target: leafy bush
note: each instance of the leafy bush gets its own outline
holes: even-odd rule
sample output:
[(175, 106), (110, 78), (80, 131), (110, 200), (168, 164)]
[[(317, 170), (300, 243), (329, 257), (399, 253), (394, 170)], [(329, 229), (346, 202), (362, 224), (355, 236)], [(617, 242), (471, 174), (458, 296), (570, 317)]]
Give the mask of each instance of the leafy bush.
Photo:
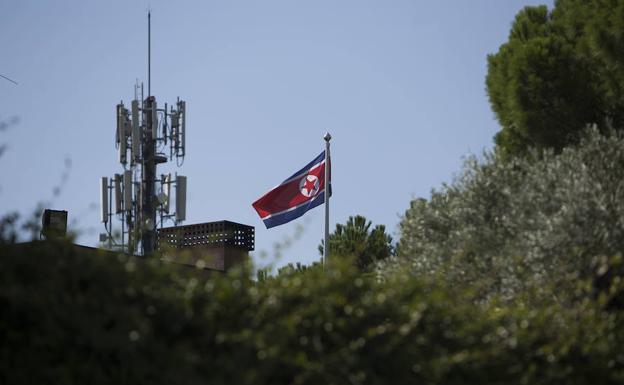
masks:
[(189, 281), (161, 267), (123, 256), (116, 256), (74, 246), (63, 240), (56, 241), (0, 245), (0, 383), (13, 384), (46, 383), (88, 383), (92, 384), (125, 383), (175, 383), (178, 379), (183, 383), (193, 383), (194, 375), (190, 374), (188, 362), (192, 357), (184, 343), (177, 343), (188, 327), (188, 307), (184, 292)]
[(317, 266), (265, 278), (261, 283), (250, 280), (246, 269), (226, 275), (207, 276), (200, 271), (158, 262), (92, 252), (60, 241), (33, 244), (29, 246), (1, 245), (0, 261), (0, 383), (15, 384), (49, 383), (62, 384), (157, 383), (266, 384), (413, 384), (473, 384), (494, 383), (517, 384), (609, 384), (624, 381), (624, 326), (620, 314), (602, 312), (599, 302), (585, 300), (572, 307), (549, 301), (527, 307), (522, 300), (505, 304), (490, 302), (475, 306), (475, 294), (462, 287), (447, 287), (438, 275), (420, 279), (400, 272), (388, 275), (381, 281), (360, 273), (351, 260), (334, 258), (324, 270)]
[(624, 138), (618, 134), (602, 136), (595, 130), (589, 130), (579, 146), (567, 148), (560, 154), (549, 151), (533, 153), (529, 157), (504, 161), (496, 154), (488, 153), (480, 160), (473, 156), (467, 159), (463, 170), (453, 183), (433, 192), (430, 200), (417, 199), (412, 202), (401, 223), (402, 236), (399, 245), (399, 254), (417, 274), (425, 275), (435, 272), (444, 272), (443, 277), (453, 284), (479, 284), (486, 295), (501, 295), (508, 298), (535, 285), (542, 286), (552, 284), (561, 289), (557, 295), (564, 296), (567, 289), (571, 292), (578, 278), (591, 278), (594, 257), (621, 254), (624, 250)]

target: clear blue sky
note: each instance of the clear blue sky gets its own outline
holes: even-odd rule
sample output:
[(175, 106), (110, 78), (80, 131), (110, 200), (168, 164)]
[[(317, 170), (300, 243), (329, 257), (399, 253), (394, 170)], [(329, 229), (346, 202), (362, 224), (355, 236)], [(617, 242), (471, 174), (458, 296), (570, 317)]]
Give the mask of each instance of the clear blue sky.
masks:
[[(0, 121), (18, 117), (19, 123), (0, 133), (0, 142), (9, 146), (0, 159), (0, 214), (15, 210), (28, 215), (43, 200), (52, 208), (69, 210), (70, 228), (79, 232), (79, 244), (97, 245), (97, 234), (103, 230), (98, 213), (99, 177), (121, 172), (114, 145), (115, 103), (131, 100), (136, 79), (147, 82), (147, 8), (152, 8), (152, 92), (160, 103), (175, 101), (177, 95), (187, 101), (188, 157), (178, 172), (189, 177), (187, 224), (226, 219), (256, 226), (255, 262), (261, 266), (274, 258), (274, 245), (294, 237), (300, 224), (304, 230), (277, 261), (277, 265), (294, 262), (310, 263), (318, 258), (317, 246), (323, 233), (323, 209), (317, 208), (296, 221), (267, 231), (250, 203), (312, 159), (324, 148), (323, 135), (327, 129), (332, 135), (333, 172), (332, 228), (352, 215), (362, 214), (377, 224), (385, 224), (397, 240), (399, 219), (413, 197), (429, 197), (430, 190), (450, 181), (461, 166), (463, 157), (492, 147), (492, 136), (499, 130), (485, 94), (486, 57), (506, 40), (513, 17), (523, 6), (545, 3), (531, 0), (377, 1), (125, 1), (58, 1), (10, 0), (0, 3), (0, 73), (19, 82), (17, 86), (0, 78)], [(67, 179), (62, 182), (66, 159), (72, 160)], [(159, 167), (159, 171), (176, 171), (176, 167)], [(56, 197), (52, 190), (61, 183), (61, 191)], [(259, 257), (263, 250), (270, 259)]]

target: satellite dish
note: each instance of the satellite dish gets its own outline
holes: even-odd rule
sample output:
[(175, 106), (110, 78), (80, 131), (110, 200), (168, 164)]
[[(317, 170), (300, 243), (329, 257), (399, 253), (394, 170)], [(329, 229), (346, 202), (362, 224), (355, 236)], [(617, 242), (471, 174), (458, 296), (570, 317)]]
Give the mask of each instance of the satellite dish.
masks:
[(158, 194), (157, 197), (160, 204), (163, 205), (167, 202), (167, 196), (166, 194), (161, 192), (161, 193)]

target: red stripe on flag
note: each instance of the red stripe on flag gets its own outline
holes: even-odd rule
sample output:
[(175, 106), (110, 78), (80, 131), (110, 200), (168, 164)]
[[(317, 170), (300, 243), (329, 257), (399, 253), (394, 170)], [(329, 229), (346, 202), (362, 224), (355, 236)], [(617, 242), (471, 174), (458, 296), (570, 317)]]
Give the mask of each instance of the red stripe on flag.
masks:
[[(257, 211), (261, 218), (290, 209), (311, 200), (325, 189), (324, 175), (325, 165), (324, 163), (299, 178), (292, 181), (281, 185), (270, 191), (255, 202), (252, 205)], [(312, 175), (319, 179), (319, 189), (313, 196), (307, 197), (301, 192), (300, 185), (301, 180), (308, 177), (308, 175)]]

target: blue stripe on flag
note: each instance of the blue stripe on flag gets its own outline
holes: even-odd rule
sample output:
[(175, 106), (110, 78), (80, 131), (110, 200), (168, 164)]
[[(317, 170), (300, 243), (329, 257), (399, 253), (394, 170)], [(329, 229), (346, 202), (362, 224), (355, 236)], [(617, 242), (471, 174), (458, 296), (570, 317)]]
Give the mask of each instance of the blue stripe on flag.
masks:
[(283, 184), (289, 181), (295, 177), (305, 172), (306, 172), (316, 164), (320, 163), (320, 162), (324, 161), (325, 157), (325, 151), (324, 151), (312, 161), (301, 169), (288, 178), (283, 182), (281, 183)]

